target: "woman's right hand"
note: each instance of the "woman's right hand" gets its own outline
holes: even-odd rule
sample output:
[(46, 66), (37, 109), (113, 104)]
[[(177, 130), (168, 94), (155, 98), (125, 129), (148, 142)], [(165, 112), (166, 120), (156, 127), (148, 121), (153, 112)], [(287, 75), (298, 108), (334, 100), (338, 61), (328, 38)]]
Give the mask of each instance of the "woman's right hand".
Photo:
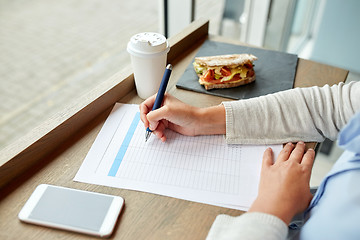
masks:
[[(164, 133), (165, 129), (167, 128), (184, 135), (192, 136), (210, 134), (225, 134), (225, 110), (222, 105), (206, 108), (198, 108), (184, 103), (169, 94), (165, 94), (162, 105), (158, 110), (151, 111), (157, 95), (154, 95), (144, 101), (140, 106), (140, 118), (144, 124), (145, 128), (149, 127), (157, 137), (166, 142), (166, 137)], [(217, 122), (214, 120), (217, 119), (222, 128), (221, 131), (218, 125), (216, 126)]]

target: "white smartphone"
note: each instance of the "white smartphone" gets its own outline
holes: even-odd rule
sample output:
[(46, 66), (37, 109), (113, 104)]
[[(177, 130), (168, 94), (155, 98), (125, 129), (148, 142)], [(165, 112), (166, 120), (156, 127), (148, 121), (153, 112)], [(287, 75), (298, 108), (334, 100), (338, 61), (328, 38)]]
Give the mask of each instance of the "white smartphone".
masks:
[(105, 237), (110, 236), (115, 226), (118, 217), (124, 204), (124, 199), (118, 196), (107, 195), (98, 193), (79, 190), (44, 184), (41, 184), (36, 188), (20, 212), (18, 216), (21, 221), (51, 227), (73, 231), (96, 236)]

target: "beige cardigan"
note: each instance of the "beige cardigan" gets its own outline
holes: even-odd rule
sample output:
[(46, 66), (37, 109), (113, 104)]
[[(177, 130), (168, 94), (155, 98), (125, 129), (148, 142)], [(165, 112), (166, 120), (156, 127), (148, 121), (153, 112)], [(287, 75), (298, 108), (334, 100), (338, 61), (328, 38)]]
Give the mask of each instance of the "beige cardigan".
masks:
[(230, 144), (264, 144), (281, 143), (301, 141), (309, 142), (313, 141), (320, 142), (326, 137), (332, 140), (335, 140), (339, 131), (360, 108), (360, 82), (350, 82), (352, 83), (335, 85), (331, 87), (327, 85), (323, 87), (297, 88), (260, 97), (246, 100), (223, 102), (226, 110), (226, 141)]

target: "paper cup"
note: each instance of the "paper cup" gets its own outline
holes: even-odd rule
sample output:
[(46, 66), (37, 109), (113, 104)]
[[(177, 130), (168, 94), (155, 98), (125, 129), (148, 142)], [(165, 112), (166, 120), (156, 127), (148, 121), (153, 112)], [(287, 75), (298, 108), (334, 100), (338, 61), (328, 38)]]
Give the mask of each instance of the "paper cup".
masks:
[(130, 40), (127, 46), (127, 51), (130, 53), (132, 65), (134, 73), (135, 82), (137, 93), (140, 98), (145, 99), (151, 96), (157, 92), (159, 88), (165, 69), (167, 60), (167, 54), (170, 49), (167, 39), (162, 35), (158, 33), (145, 32), (134, 35)]

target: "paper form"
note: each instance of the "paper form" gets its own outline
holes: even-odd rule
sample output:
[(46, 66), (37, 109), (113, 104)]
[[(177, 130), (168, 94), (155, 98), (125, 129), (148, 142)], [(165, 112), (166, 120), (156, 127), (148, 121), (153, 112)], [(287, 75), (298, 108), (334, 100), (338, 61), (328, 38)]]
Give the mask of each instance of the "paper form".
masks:
[[(223, 135), (216, 135), (189, 137), (167, 130), (167, 142), (162, 142), (154, 135), (145, 143), (145, 129), (140, 117), (138, 105), (121, 104), (117, 103), (114, 107), (92, 146), (74, 179), (76, 181), (147, 192), (172, 197), (208, 204), (243, 210), (247, 210), (257, 195), (257, 192), (263, 153), (268, 146), (227, 145)], [(282, 149), (282, 145), (272, 145), (275, 155)]]

